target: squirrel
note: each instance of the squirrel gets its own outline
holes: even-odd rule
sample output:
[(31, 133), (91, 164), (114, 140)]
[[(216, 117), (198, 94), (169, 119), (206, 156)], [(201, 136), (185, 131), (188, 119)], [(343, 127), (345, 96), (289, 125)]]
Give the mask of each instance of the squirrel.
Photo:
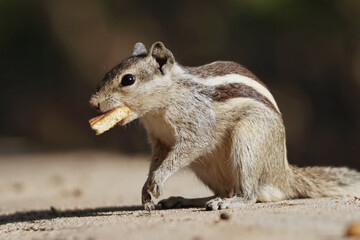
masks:
[(95, 94), (91, 95), (90, 106), (104, 113), (116, 107), (126, 106), (131, 109), (130, 115), (119, 124), (124, 125), (138, 118), (146, 130), (152, 149), (152, 157), (147, 180), (142, 189), (142, 203), (147, 210), (156, 209), (152, 197), (158, 198), (161, 194), (165, 181), (180, 169), (187, 167), (191, 168), (199, 179), (213, 191), (214, 195), (206, 198), (188, 199), (181, 197), (172, 197), (158, 202), (163, 208), (194, 207), (204, 207), (208, 210), (213, 210), (240, 207), (259, 202), (267, 202), (298, 198), (313, 198), (337, 196), (360, 196), (360, 172), (343, 167), (297, 167), (288, 163), (284, 125), (280, 111), (274, 98), (265, 84), (246, 68), (234, 62), (226, 61), (218, 61), (198, 67), (183, 66), (176, 62), (172, 52), (161, 42), (155, 42), (148, 52), (143, 43), (136, 43), (131, 56), (110, 70), (100, 83)]

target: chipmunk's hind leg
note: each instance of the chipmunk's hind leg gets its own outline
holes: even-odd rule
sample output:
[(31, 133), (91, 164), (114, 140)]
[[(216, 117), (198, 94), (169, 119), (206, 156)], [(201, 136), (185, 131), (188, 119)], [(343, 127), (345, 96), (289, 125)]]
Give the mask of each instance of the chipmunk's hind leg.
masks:
[(215, 198), (215, 196), (200, 198), (188, 199), (190, 198), (185, 198), (177, 196), (178, 197), (172, 197), (163, 200), (158, 203), (163, 209), (182, 208), (200, 208), (204, 207), (207, 202), (214, 198)]
[[(286, 177), (286, 159), (284, 153), (284, 135), (282, 122), (276, 114), (265, 108), (258, 108), (254, 107), (245, 112), (239, 113), (242, 117), (232, 131), (232, 144), (227, 162), (228, 166), (230, 166), (232, 171), (230, 173), (233, 178), (234, 186), (234, 195), (230, 197), (215, 198), (206, 203), (206, 210), (215, 210), (229, 208), (235, 208), (253, 204), (260, 200), (272, 201), (282, 199), (283, 195), (279, 187)], [(272, 189), (276, 193), (272, 195)]]

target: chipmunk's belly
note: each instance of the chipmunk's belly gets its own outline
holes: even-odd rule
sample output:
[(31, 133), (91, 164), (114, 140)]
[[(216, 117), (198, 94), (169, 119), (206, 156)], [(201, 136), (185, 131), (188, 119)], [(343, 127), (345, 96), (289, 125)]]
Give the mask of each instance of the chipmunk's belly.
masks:
[(213, 191), (216, 196), (225, 197), (232, 197), (234, 193), (239, 193), (238, 184), (232, 169), (232, 165), (229, 161), (229, 155), (230, 151), (229, 147), (224, 146), (218, 150), (206, 156), (202, 157), (191, 164), (191, 168), (203, 183), (209, 187)]

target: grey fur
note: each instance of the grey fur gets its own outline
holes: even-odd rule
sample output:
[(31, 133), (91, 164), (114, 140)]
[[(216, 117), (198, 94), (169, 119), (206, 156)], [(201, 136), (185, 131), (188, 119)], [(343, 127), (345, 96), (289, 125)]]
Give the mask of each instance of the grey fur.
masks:
[(132, 56), (144, 55), (148, 53), (144, 44), (140, 42), (139, 42), (135, 44), (133, 49)]
[[(199, 206), (204, 206), (211, 210), (243, 206), (257, 202), (275, 201), (293, 198), (353, 195), (360, 195), (360, 173), (346, 168), (325, 168), (317, 167), (299, 168), (289, 165), (286, 157), (285, 129), (275, 101), (259, 79), (251, 80), (252, 75), (231, 63), (228, 72), (221, 72), (217, 62), (197, 68), (193, 71), (176, 63), (173, 55), (161, 42), (153, 43), (149, 53), (145, 56), (127, 59), (110, 71), (105, 77), (99, 89), (91, 98), (90, 104), (103, 113), (120, 105), (131, 108), (131, 114), (121, 124), (125, 124), (138, 118), (145, 127), (153, 152), (148, 178), (142, 189), (142, 202), (145, 208), (150, 210), (154, 208), (152, 196), (158, 198), (166, 180), (181, 168), (190, 167), (196, 174), (214, 193), (214, 197), (198, 199), (187, 199), (179, 197), (173, 197), (160, 202), (164, 208)], [(233, 79), (229, 76), (240, 79), (243, 84), (252, 85), (252, 91), (263, 91), (257, 94), (229, 94), (218, 101), (214, 92), (220, 84), (222, 89), (237, 85), (225, 85)], [(135, 84), (124, 87), (118, 86), (124, 74), (133, 74), (137, 77)], [(253, 96), (267, 95), (267, 100), (271, 105)], [(219, 85), (209, 80), (218, 77)], [(200, 73), (205, 68), (206, 73)]]

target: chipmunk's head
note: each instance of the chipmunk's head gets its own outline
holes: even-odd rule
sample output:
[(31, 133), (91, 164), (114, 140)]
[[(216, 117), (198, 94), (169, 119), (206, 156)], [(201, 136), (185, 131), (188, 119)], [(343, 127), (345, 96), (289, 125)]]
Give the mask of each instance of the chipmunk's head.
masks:
[(142, 116), (146, 113), (160, 108), (166, 103), (171, 87), (171, 77), (175, 63), (174, 55), (160, 42), (155, 42), (148, 52), (142, 43), (136, 43), (133, 50), (132, 56), (126, 59), (109, 71), (99, 85), (96, 93), (91, 96), (90, 103), (91, 106), (101, 112), (106, 112), (116, 107), (125, 106), (130, 108), (131, 112), (129, 116), (125, 119), (124, 124)]

